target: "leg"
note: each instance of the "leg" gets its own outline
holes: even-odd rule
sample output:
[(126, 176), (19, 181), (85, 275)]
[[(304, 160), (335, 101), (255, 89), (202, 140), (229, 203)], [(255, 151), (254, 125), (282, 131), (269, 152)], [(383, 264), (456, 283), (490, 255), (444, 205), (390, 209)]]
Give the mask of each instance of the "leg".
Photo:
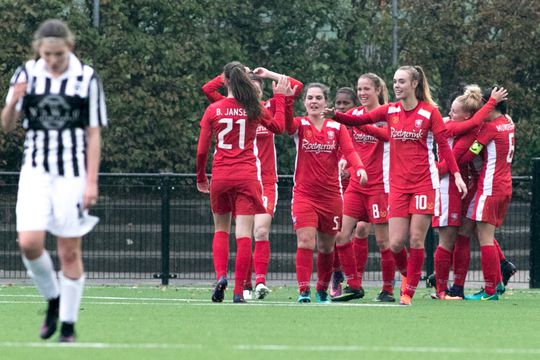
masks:
[(354, 251), (356, 263), (356, 268), (359, 280), (361, 287), (362, 280), (367, 262), (368, 258), (368, 237), (371, 227), (369, 223), (361, 221), (356, 224), (355, 238), (354, 236), (353, 243)]
[(332, 274), (333, 254), (335, 243), (335, 234), (329, 234), (321, 232), (318, 232), (317, 237), (317, 245), (318, 249), (317, 260), (317, 283), (316, 287), (317, 293), (317, 301), (323, 303), (328, 303), (329, 301), (327, 292), (331, 277)]
[(271, 214), (255, 214), (254, 232), (255, 242), (254, 258), (255, 280), (256, 285), (255, 292), (256, 299), (263, 299), (270, 291), (266, 285), (266, 279), (270, 257), (270, 250), (269, 235), (271, 226), (272, 218)]
[(475, 222), (465, 217), (462, 217), (462, 224), (459, 229), (453, 252), (453, 261), (454, 283), (451, 289), (451, 294), (463, 297), (464, 285), (469, 267), (470, 261), (470, 238), (474, 232), (475, 228)]
[(452, 262), (452, 254), (457, 234), (458, 228), (454, 226), (445, 226), (439, 228), (439, 244), (434, 254), (434, 258), (436, 281), (436, 289), (439, 299), (446, 299), (446, 292), (448, 285), (448, 281), (450, 269)]
[(296, 270), (297, 279), (300, 293), (299, 302), (309, 302), (310, 281), (313, 270), (313, 250), (315, 249), (316, 243), (317, 231), (315, 227), (304, 227), (296, 230), (297, 238)]
[[(254, 222), (254, 215), (236, 215), (236, 224), (235, 228), (237, 249), (236, 253), (235, 272), (235, 277), (234, 296), (233, 301), (238, 302), (243, 302), (243, 286), (251, 263), (252, 245), (252, 240), (251, 236)], [(238, 298), (242, 298), (242, 301), (235, 301), (240, 299)]]
[(21, 250), (23, 262), (39, 292), (48, 302), (48, 307), (45, 320), (40, 330), (40, 337), (44, 339), (50, 338), (56, 332), (59, 313), (59, 305), (60, 289), (54, 268), (52, 260), (48, 252), (44, 250), (45, 235), (45, 231), (22, 231), (18, 235), (19, 246)]
[(397, 269), (403, 276), (407, 277), (407, 254), (405, 248), (405, 244), (408, 239), (409, 234), (410, 218), (408, 217), (394, 217), (389, 219), (388, 223), (389, 229), (389, 245), (393, 255)]
[(213, 213), (213, 215), (215, 230), (212, 245), (213, 259), (217, 282), (211, 299), (214, 302), (222, 302), (224, 298), (224, 292), (228, 285), (227, 276), (227, 271), (229, 255), (229, 238), (231, 223), (231, 213), (230, 212), (222, 214)]
[(484, 289), (485, 293), (489, 296), (496, 294), (496, 287), (498, 279), (498, 269), (500, 269), (498, 254), (493, 241), (495, 229), (495, 226), (486, 222), (477, 222), (477, 234), (481, 249), (482, 265), (482, 269), (483, 271), (485, 284)]
[(424, 248), (425, 238), (430, 225), (431, 225), (431, 215), (419, 214), (412, 214), (410, 224), (410, 254), (407, 269), (407, 286), (404, 294), (411, 298), (413, 297), (417, 286), (420, 279), (422, 267), (424, 262)]
[(377, 246), (378, 246), (381, 258), (381, 265), (383, 284), (381, 293), (377, 296), (377, 301), (392, 302), (396, 300), (393, 297), (393, 284), (396, 267), (393, 255), (390, 249), (389, 232), (389, 227), (387, 223), (382, 223), (380, 224), (374, 224), (374, 229)]
[[(355, 260), (355, 255), (353, 245), (351, 238), (352, 233), (357, 223), (357, 219), (344, 215), (342, 219), (342, 224), (341, 231), (336, 236), (336, 249), (349, 286), (354, 289), (359, 290), (361, 286), (358, 276), (357, 267)], [(331, 241), (330, 235), (324, 234), (322, 235), (326, 240), (323, 241)], [(341, 294), (334, 294), (333, 297), (339, 296)]]
[(83, 267), (81, 247), (82, 242), (81, 238), (69, 238), (59, 237), (57, 245), (61, 268), (60, 281), (60, 290), (61, 294), (60, 309), (60, 320), (62, 325), (60, 339), (61, 342), (73, 342), (75, 336), (74, 325), (77, 321), (84, 283), (85, 278), (83, 272)]

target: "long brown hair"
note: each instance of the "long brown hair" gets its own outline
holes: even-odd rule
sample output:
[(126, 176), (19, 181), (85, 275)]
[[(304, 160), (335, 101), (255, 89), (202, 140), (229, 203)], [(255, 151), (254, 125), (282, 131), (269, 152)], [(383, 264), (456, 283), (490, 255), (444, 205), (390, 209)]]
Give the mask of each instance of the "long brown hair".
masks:
[(432, 98), (432, 97), (428, 82), (424, 72), (421, 66), (403, 66), (398, 69), (399, 70), (407, 71), (410, 75), (412, 80), (417, 80), (418, 84), (415, 90), (415, 95), (418, 100), (426, 102), (434, 106), (438, 106), (437, 105)]
[(246, 111), (249, 120), (255, 120), (261, 115), (263, 108), (260, 102), (257, 89), (247, 74), (245, 66), (239, 62), (235, 61), (225, 65), (223, 73), (227, 83), (227, 85), (231, 91), (234, 97)]
[(40, 24), (37, 30), (34, 34), (32, 43), (34, 51), (38, 54), (39, 52), (39, 48), (43, 39), (48, 38), (56, 38), (64, 40), (69, 47), (74, 47), (75, 43), (75, 39), (73, 34), (69, 28), (66, 23), (61, 20), (57, 19), (49, 19)]

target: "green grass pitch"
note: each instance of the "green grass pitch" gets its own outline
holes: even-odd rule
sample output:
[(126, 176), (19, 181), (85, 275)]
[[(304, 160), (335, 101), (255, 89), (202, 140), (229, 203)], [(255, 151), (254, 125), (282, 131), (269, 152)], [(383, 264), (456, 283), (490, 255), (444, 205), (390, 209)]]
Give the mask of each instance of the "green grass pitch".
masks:
[(85, 290), (77, 328), (79, 341), (74, 344), (57, 344), (57, 336), (47, 341), (40, 340), (37, 334), (45, 311), (45, 304), (33, 286), (0, 286), (0, 359), (230, 359), (438, 359), (540, 359), (540, 290), (508, 290), (500, 301), (436, 301), (429, 298), (429, 289), (418, 289), (412, 306), (382, 305), (370, 300), (376, 296), (377, 289), (368, 289), (364, 299), (347, 303), (325, 305), (296, 303), (296, 289), (292, 287), (274, 287), (272, 292), (264, 301), (252, 301), (247, 304), (232, 304), (232, 291), (227, 289), (225, 303), (213, 304), (210, 300), (212, 287), (104, 286), (89, 285)]

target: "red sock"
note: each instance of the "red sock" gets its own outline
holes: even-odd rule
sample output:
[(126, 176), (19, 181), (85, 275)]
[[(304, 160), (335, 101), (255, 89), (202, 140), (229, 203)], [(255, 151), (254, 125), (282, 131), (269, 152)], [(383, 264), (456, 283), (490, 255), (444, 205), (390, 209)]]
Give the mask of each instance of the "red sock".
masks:
[(347, 281), (348, 285), (353, 289), (360, 289), (361, 284), (357, 274), (357, 268), (354, 255), (352, 242), (348, 242), (347, 244), (341, 245), (336, 245), (335, 251), (340, 259), (341, 266), (345, 274)]
[(394, 256), (395, 265), (397, 269), (403, 276), (407, 276), (408, 261), (406, 248), (404, 247), (400, 252), (396, 253), (392, 252), (393, 258)]
[(252, 289), (252, 283), (253, 265), (253, 254), (250, 259), (250, 264), (249, 262), (248, 270), (245, 281), (244, 282), (244, 289)]
[(448, 286), (448, 281), (450, 269), (452, 262), (452, 253), (446, 249), (440, 246), (438, 246), (435, 252), (434, 259), (434, 263), (436, 278), (436, 290), (438, 294), (446, 290)]
[(368, 238), (360, 238), (354, 237), (353, 241), (356, 264), (358, 274), (358, 278), (361, 284), (367, 261), (368, 257)]
[(393, 294), (393, 284), (395, 273), (396, 268), (394, 258), (390, 249), (386, 249), (382, 250), (379, 250), (381, 257), (381, 264), (383, 284), (382, 290)]
[(333, 252), (328, 254), (318, 252), (317, 257), (317, 281), (316, 290), (318, 291), (323, 290), (327, 290), (332, 274), (332, 269), (334, 254)]
[(313, 270), (313, 250), (301, 248), (297, 248), (296, 259), (296, 270), (297, 280), (299, 288), (300, 293), (309, 289), (310, 285), (310, 281)]
[(494, 294), (496, 290), (498, 272), (497, 272), (500, 267), (497, 251), (494, 245), (486, 245), (481, 247), (481, 261), (485, 284), (484, 289), (487, 294), (490, 295)]
[(340, 260), (337, 250), (336, 252), (337, 247), (337, 243), (336, 246), (334, 250), (333, 270), (333, 272), (338, 272), (342, 271), (342, 269)]
[(227, 269), (229, 254), (229, 233), (220, 231), (214, 233), (212, 245), (213, 259), (214, 263), (214, 267), (218, 281), (221, 276), (227, 276)]
[(498, 253), (498, 258), (499, 256), (500, 261), (502, 261), (506, 260), (504, 253), (503, 253), (497, 240), (495, 238), (493, 239), (494, 245)]
[(405, 291), (405, 294), (411, 297), (413, 297), (417, 286), (419, 282), (424, 261), (424, 249), (410, 248), (409, 251), (409, 259), (407, 269), (407, 287)]
[(270, 259), (270, 241), (266, 240), (255, 241), (254, 259), (254, 263), (255, 275), (256, 279), (255, 282), (256, 284), (261, 283), (266, 284), (266, 277), (269, 263)]
[(243, 294), (244, 284), (246, 277), (250, 267), (252, 250), (252, 241), (250, 237), (241, 237), (236, 239), (237, 250), (236, 251), (235, 274), (235, 284), (233, 294)]
[(470, 262), (470, 240), (468, 236), (458, 235), (454, 248), (453, 255), (454, 286), (455, 285), (463, 287), (465, 282)]

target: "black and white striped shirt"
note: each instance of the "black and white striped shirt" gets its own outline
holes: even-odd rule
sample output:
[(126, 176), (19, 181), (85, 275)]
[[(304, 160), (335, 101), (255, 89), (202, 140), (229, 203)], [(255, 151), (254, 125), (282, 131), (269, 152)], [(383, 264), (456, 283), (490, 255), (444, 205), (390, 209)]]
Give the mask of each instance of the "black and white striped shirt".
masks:
[[(107, 118), (104, 93), (101, 81), (95, 72), (91, 67), (82, 64), (74, 54), (70, 54), (68, 69), (60, 76), (55, 78), (45, 69), (45, 63), (43, 59), (31, 60), (18, 68), (11, 80), (11, 85), (22, 82), (28, 82), (26, 94), (17, 105), (17, 110), (23, 112), (23, 120), (22, 125), (26, 132), (24, 147), (23, 166), (40, 167), (49, 173), (67, 177), (76, 177), (86, 174), (86, 128), (107, 126)], [(10, 102), (14, 88), (10, 87), (5, 103)]]

